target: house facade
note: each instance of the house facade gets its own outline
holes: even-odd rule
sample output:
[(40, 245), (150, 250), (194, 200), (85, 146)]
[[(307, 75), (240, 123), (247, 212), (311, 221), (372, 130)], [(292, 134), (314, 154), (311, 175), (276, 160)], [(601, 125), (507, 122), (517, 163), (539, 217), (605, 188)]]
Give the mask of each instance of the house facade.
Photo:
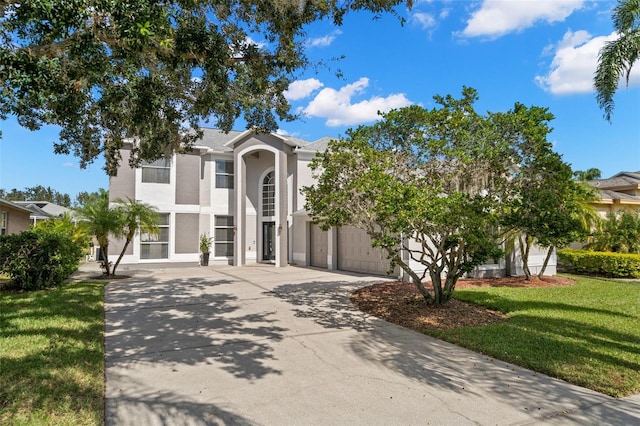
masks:
[(28, 230), (31, 224), (30, 216), (32, 211), (11, 201), (0, 199), (0, 235), (16, 234)]
[(46, 201), (14, 201), (14, 203), (31, 211), (30, 218), (31, 221), (34, 226), (39, 222), (53, 218), (59, 218), (67, 213), (71, 213), (71, 210), (63, 206)]
[[(203, 129), (204, 134), (190, 153), (174, 154), (170, 161), (161, 160), (133, 169), (128, 166), (131, 146), (121, 149), (121, 165), (116, 176), (110, 179), (109, 195), (111, 200), (131, 198), (154, 206), (161, 214), (160, 232), (156, 235), (137, 235), (122, 259), (121, 264), (160, 263), (198, 263), (200, 258), (199, 240), (202, 233), (213, 238), (209, 265), (244, 265), (265, 262), (280, 267), (290, 264), (373, 274), (388, 274), (389, 262), (381, 249), (371, 248), (370, 239), (364, 231), (348, 226), (323, 231), (313, 223), (304, 208), (305, 200), (300, 189), (313, 183), (309, 163), (317, 153), (325, 150), (331, 138), (323, 138), (313, 142), (272, 134), (258, 134), (252, 131), (224, 133), (214, 129)], [(507, 270), (517, 271), (522, 262), (512, 256), (509, 266), (504, 258), (478, 269), (476, 275), (504, 275)], [(122, 241), (113, 241), (110, 251), (110, 260), (115, 261), (122, 247)], [(532, 272), (544, 261), (544, 254), (534, 255), (529, 259)], [(548, 273), (555, 274), (555, 260), (548, 266)], [(417, 263), (413, 266), (417, 270), (423, 267)]]
[(603, 219), (610, 213), (617, 213), (625, 211), (640, 212), (640, 171), (635, 172), (621, 172), (609, 178), (590, 181), (588, 183), (598, 189), (599, 193), (599, 198), (591, 204)]

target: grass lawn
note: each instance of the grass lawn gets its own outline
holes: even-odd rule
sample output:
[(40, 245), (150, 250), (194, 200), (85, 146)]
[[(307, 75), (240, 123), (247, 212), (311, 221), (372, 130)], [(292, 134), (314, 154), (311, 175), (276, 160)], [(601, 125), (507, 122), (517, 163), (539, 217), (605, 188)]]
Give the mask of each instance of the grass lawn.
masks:
[(483, 327), (463, 328), (445, 331), (426, 331), (431, 335), (499, 359), (503, 360), (617, 397), (640, 393), (640, 282), (627, 282), (572, 276), (577, 282), (576, 286), (536, 288), (510, 288), (498, 287), (456, 290), (453, 296), (460, 300), (482, 305), (501, 311), (510, 317), (510, 321)]
[(104, 283), (84, 282), (67, 284), (55, 289), (21, 293), (0, 292), (0, 424), (23, 425), (103, 425), (104, 398), (104, 349), (103, 340), (104, 320), (103, 307)]

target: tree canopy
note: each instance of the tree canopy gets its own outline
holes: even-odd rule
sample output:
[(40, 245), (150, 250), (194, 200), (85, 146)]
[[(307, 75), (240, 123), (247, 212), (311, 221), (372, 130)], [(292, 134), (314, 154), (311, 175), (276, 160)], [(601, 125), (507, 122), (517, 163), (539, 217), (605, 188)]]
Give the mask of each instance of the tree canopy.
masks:
[(188, 149), (199, 136), (199, 122), (212, 119), (216, 128), (230, 130), (236, 119), (242, 115), (248, 127), (271, 131), (277, 129), (277, 119), (292, 119), (284, 92), (296, 72), (311, 65), (304, 51), (305, 26), (315, 21), (328, 20), (340, 26), (346, 13), (359, 10), (377, 13), (391, 12), (402, 0), (295, 1), (287, 0), (215, 0), (151, 2), (147, 0), (53, 0), (27, 1), (11, 0), (0, 4), (0, 119), (14, 114), (22, 126), (35, 130), (45, 123), (63, 127), (54, 152), (77, 155), (84, 167), (104, 152), (106, 159), (106, 171), (113, 176), (119, 164), (119, 149), (126, 138), (137, 138), (130, 160), (133, 167), (143, 160), (154, 160), (180, 149)]
[(69, 195), (64, 193), (61, 193), (54, 189), (40, 185), (37, 185), (33, 187), (28, 187), (23, 190), (19, 190), (14, 188), (9, 191), (0, 188), (0, 198), (1, 198), (11, 201), (46, 201), (66, 207), (71, 207), (71, 199)]
[[(458, 279), (486, 261), (501, 254), (500, 242), (505, 233), (521, 225), (505, 220), (508, 215), (529, 208), (530, 228), (524, 231), (546, 243), (561, 237), (551, 232), (544, 232), (545, 216), (560, 203), (545, 205), (545, 198), (563, 200), (567, 197), (562, 185), (550, 185), (552, 178), (572, 185), (571, 170), (552, 149), (547, 139), (553, 115), (545, 108), (516, 104), (508, 112), (480, 114), (473, 108), (478, 96), (474, 89), (465, 87), (459, 100), (450, 95), (434, 97), (437, 106), (430, 110), (415, 105), (386, 113), (378, 123), (348, 131), (345, 139), (332, 141), (326, 151), (314, 159), (310, 165), (317, 183), (303, 189), (306, 199), (306, 207), (314, 220), (324, 227), (350, 225), (363, 229), (369, 234), (373, 245), (385, 249), (393, 266), (399, 265), (416, 285), (427, 303), (441, 304), (450, 299)], [(538, 196), (531, 200), (526, 198), (527, 183), (539, 182)], [(428, 291), (422, 282), (428, 276), (434, 289)], [(561, 176), (555, 177), (556, 170), (562, 170)], [(527, 206), (535, 201), (535, 208)]]
[(596, 180), (601, 178), (602, 174), (601, 170), (597, 168), (590, 168), (586, 170), (577, 170), (573, 172), (574, 179), (581, 181)]

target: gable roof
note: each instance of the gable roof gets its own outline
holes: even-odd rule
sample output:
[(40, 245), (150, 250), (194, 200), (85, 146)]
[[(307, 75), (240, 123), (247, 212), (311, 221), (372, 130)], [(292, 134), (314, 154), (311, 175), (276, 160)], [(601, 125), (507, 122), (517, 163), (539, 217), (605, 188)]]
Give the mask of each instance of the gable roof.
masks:
[(31, 213), (31, 210), (14, 202), (0, 198), (0, 205), (3, 205), (17, 209), (22, 211)]
[(46, 201), (15, 201), (15, 203), (20, 205), (32, 211), (44, 214), (48, 217), (56, 217), (61, 216), (66, 213), (71, 212), (69, 208), (53, 203)]
[[(202, 138), (196, 141), (195, 148), (203, 148), (210, 149), (217, 152), (229, 153), (233, 151), (233, 145), (240, 140), (256, 132), (251, 129), (243, 131), (238, 131), (234, 130), (227, 132), (218, 129), (208, 128), (201, 128), (203, 134)], [(324, 151), (332, 138), (326, 137), (317, 140), (313, 142), (291, 136), (275, 133), (269, 134), (279, 139), (284, 143), (298, 150), (309, 150), (315, 152)]]
[(205, 128), (201, 128), (203, 134), (202, 138), (196, 141), (195, 146), (211, 149), (218, 152), (232, 152), (232, 149), (226, 146), (228, 142), (238, 137), (238, 136), (244, 132), (236, 131), (231, 131), (227, 133), (219, 129)]

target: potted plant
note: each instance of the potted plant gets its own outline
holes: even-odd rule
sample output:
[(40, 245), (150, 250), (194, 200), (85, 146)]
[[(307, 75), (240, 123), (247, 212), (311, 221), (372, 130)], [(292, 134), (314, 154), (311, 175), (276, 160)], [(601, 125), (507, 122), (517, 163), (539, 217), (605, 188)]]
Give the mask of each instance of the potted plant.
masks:
[(200, 236), (200, 251), (202, 252), (201, 259), (201, 266), (208, 266), (210, 254), (210, 249), (213, 238), (208, 236), (206, 232)]

